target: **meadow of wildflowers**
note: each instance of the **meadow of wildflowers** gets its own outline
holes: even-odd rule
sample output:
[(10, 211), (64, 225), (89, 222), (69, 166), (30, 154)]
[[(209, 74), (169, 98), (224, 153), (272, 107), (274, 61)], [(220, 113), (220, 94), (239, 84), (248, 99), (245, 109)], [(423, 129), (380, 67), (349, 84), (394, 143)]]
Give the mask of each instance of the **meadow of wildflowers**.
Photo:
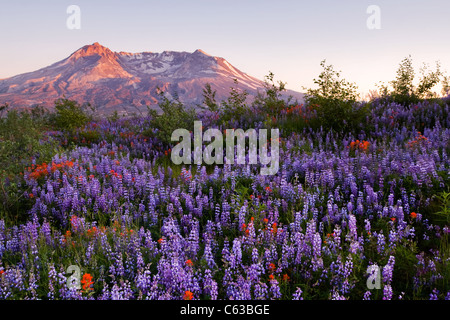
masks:
[[(420, 102), (410, 107), (379, 101), (372, 101), (364, 128), (357, 133), (338, 133), (306, 126), (299, 131), (284, 130), (282, 125), (296, 116), (305, 123), (315, 115), (310, 106), (291, 105), (269, 121), (281, 131), (279, 172), (274, 175), (261, 176), (258, 165), (173, 165), (170, 160), (170, 148), (155, 137), (142, 134), (149, 127), (149, 118), (142, 117), (96, 120), (72, 132), (48, 131), (45, 137), (65, 147), (48, 162), (37, 164), (35, 159), (14, 179), (23, 210), (19, 218), (14, 219), (3, 213), (0, 222), (0, 299), (160, 299), (175, 300), (220, 299), (345, 300), (450, 299), (449, 272), (448, 220), (435, 213), (447, 205), (435, 197), (449, 190), (450, 172), (450, 127), (449, 104), (443, 101)], [(69, 286), (67, 268), (73, 264), (81, 269), (79, 287)], [(379, 286), (371, 289), (367, 284), (371, 265), (379, 267)], [(265, 115), (250, 123), (236, 119), (236, 127), (265, 127)], [(199, 118), (212, 127), (215, 123), (202, 113)], [(4, 181), (4, 189), (13, 182)]]

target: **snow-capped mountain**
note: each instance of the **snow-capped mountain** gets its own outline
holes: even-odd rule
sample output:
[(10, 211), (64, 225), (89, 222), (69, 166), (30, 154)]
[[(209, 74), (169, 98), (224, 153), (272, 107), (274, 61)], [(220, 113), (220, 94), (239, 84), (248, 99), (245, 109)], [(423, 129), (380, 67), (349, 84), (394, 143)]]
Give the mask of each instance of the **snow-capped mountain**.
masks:
[[(200, 50), (191, 53), (167, 51), (160, 53), (144, 52), (140, 53), (114, 52), (98, 43), (82, 47), (67, 58), (42, 69), (0, 80), (0, 104), (8, 103), (12, 107), (26, 108), (37, 104), (51, 108), (57, 98), (65, 97), (83, 103), (88, 102), (97, 107), (100, 112), (109, 113), (115, 110), (122, 112), (133, 112), (137, 110), (145, 110), (147, 105), (154, 106), (158, 103), (157, 87), (169, 94), (177, 94), (181, 102), (188, 104), (202, 103), (202, 93), (206, 83), (210, 83), (213, 90), (217, 92), (216, 97), (219, 102), (229, 96), (230, 87), (235, 86), (234, 79), (238, 80), (238, 88), (246, 91), (255, 96), (258, 90), (263, 90), (263, 82), (240, 71), (223, 58), (211, 56)], [(289, 90), (286, 94), (301, 100), (303, 94)]]

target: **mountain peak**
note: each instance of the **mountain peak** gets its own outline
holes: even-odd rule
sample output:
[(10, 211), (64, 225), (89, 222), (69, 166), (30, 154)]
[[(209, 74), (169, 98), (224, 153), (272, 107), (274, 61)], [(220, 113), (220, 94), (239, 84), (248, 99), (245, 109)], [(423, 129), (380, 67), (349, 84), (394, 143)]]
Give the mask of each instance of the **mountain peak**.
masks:
[(207, 53), (200, 49), (198, 49), (193, 53), (198, 53), (196, 54), (200, 53), (207, 56), (211, 56), (211, 55)]
[(95, 55), (98, 55), (102, 57), (109, 57), (114, 56), (114, 53), (108, 48), (103, 46), (97, 42), (94, 43), (90, 45), (86, 45), (82, 47), (73, 53), (69, 58), (76, 59), (83, 57), (87, 57)]

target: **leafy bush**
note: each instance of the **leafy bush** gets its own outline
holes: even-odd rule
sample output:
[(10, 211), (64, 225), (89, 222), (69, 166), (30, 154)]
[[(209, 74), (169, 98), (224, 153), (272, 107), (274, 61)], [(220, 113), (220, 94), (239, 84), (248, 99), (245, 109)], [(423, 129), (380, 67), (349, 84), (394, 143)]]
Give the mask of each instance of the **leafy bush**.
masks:
[(440, 78), (442, 74), (440, 70), (440, 63), (436, 62), (436, 71), (429, 71), (428, 67), (425, 63), (420, 70), (421, 76), (418, 87), (417, 86), (416, 92), (417, 96), (421, 99), (436, 98), (436, 94), (431, 91), (432, 88), (440, 82)]
[(179, 100), (177, 96), (172, 100), (166, 97), (162, 91), (158, 93), (162, 99), (158, 105), (162, 112), (160, 115), (156, 110), (149, 109), (148, 112), (152, 119), (149, 124), (151, 127), (142, 133), (146, 136), (156, 135), (165, 145), (172, 145), (171, 136), (173, 131), (179, 128), (183, 128), (192, 131), (196, 114), (194, 109), (187, 110)]
[(217, 115), (220, 110), (220, 106), (217, 102), (216, 97), (216, 91), (212, 89), (211, 84), (206, 82), (205, 87), (203, 90), (203, 102), (205, 106), (206, 104), (206, 109), (210, 111), (212, 113), (216, 115)]
[(234, 80), (235, 87), (230, 88), (229, 96), (226, 100), (222, 102), (221, 117), (220, 115), (219, 123), (224, 124), (229, 122), (233, 120), (237, 120), (238, 121), (243, 118), (247, 113), (248, 115), (249, 109), (246, 100), (247, 100), (248, 92), (246, 91), (241, 91), (237, 88), (238, 82), (236, 78)]
[(45, 159), (49, 159), (54, 153), (57, 147), (55, 143), (48, 137), (44, 135), (45, 125), (46, 121), (36, 113), (20, 112), (13, 110), (8, 110), (6, 117), (0, 118), (0, 172), (17, 174), (23, 170), (23, 167), (29, 164), (32, 158), (40, 160)]
[(436, 215), (436, 219), (440, 222), (442, 222), (448, 224), (450, 223), (450, 192), (448, 192), (442, 191), (440, 194), (436, 195), (436, 197), (440, 204), (440, 210), (434, 213)]
[(282, 92), (287, 90), (285, 87), (286, 83), (278, 80), (278, 87), (274, 81), (274, 74), (269, 71), (269, 75), (265, 76), (265, 83), (264, 85), (265, 89), (264, 93), (260, 93), (255, 97), (254, 105), (261, 111), (265, 114), (271, 117), (278, 116), (281, 112), (289, 103), (292, 98), (289, 98), (286, 102), (282, 97)]
[[(208, 82), (203, 90), (203, 104), (197, 107), (204, 110), (203, 117), (213, 123), (224, 124), (230, 124), (231, 121), (240, 123), (242, 125), (247, 125), (252, 126), (254, 123), (277, 118), (287, 107), (292, 99), (290, 96), (286, 101), (282, 96), (282, 92), (286, 90), (284, 82), (278, 81), (278, 84), (275, 84), (273, 72), (269, 72), (269, 75), (265, 76), (264, 88), (264, 92), (259, 92), (252, 103), (248, 103), (248, 98), (249, 92), (238, 90), (238, 80), (234, 79), (235, 86), (230, 88), (229, 96), (226, 100), (219, 102), (216, 99), (216, 92)], [(270, 127), (270, 123), (265, 122)]]
[(441, 81), (442, 85), (442, 92), (441, 90), (442, 96), (447, 97), (450, 95), (450, 76), (443, 76)]
[(320, 65), (324, 68), (318, 79), (314, 79), (314, 83), (320, 88), (314, 89), (308, 88), (305, 97), (305, 102), (311, 106), (315, 106), (317, 116), (316, 120), (325, 130), (334, 130), (338, 132), (345, 132), (354, 130), (361, 125), (368, 113), (367, 107), (363, 105), (357, 105), (358, 94), (357, 93), (357, 87), (352, 83), (340, 78), (340, 72), (335, 71), (332, 65), (325, 65), (326, 61), (324, 59)]
[[(428, 66), (424, 64), (420, 71), (421, 76), (417, 86), (414, 85), (415, 73), (411, 56), (408, 56), (401, 61), (396, 73), (396, 79), (390, 82), (393, 90), (389, 90), (388, 86), (384, 84), (380, 86), (380, 93), (382, 98), (387, 102), (395, 102), (406, 106), (417, 103), (420, 101), (425, 99), (436, 98), (436, 95), (432, 92), (432, 88), (436, 86), (441, 80), (442, 73), (440, 69), (440, 65), (437, 61), (435, 70), (429, 70)], [(443, 91), (446, 90), (445, 77), (443, 80)]]
[(70, 100), (65, 98), (62, 98), (55, 101), (55, 112), (51, 118), (51, 123), (57, 128), (61, 130), (66, 130), (70, 131), (76, 128), (78, 128), (86, 124), (90, 119), (91, 121), (91, 116), (87, 112), (87, 108), (90, 107), (90, 104), (82, 105), (75, 101)]
[[(47, 114), (42, 109), (38, 108), (30, 112), (19, 112), (15, 110), (8, 110), (6, 116), (0, 118), (0, 211), (5, 212), (7, 216), (15, 220), (26, 211), (23, 208), (23, 194), (18, 187), (19, 175), (28, 166), (34, 161), (38, 163), (50, 160), (53, 155), (58, 151), (57, 143), (44, 133), (46, 129)], [(6, 111), (9, 107), (6, 105), (0, 107), (0, 111)]]

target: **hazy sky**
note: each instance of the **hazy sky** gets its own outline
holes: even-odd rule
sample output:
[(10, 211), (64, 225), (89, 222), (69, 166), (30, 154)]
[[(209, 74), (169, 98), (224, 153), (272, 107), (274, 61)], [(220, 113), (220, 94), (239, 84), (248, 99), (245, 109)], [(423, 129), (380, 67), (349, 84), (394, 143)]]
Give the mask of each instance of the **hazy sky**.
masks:
[[(362, 92), (374, 89), (377, 83), (394, 79), (396, 70), (401, 60), (411, 54), (417, 71), (424, 61), (433, 67), (438, 59), (441, 63), (442, 68), (450, 73), (450, 0), (394, 0), (386, 1), (370, 0), (313, 1), (287, 0), (170, 0), (84, 1), (80, 0), (10, 1), (0, 0), (0, 79), (41, 68), (63, 59), (82, 46), (98, 42), (114, 51), (140, 52), (144, 51), (161, 52), (165, 50), (185, 51), (192, 52), (199, 48), (212, 55), (223, 57), (242, 71), (261, 79), (272, 70), (276, 79), (286, 82), (288, 88), (301, 91), (303, 86), (308, 87), (313, 86), (312, 80), (321, 72), (320, 61), (325, 59), (349, 81), (356, 83)], [(78, 5), (81, 11), (81, 29), (70, 30), (65, 24), (70, 15), (66, 12), (68, 5)], [(367, 20), (371, 15), (366, 12), (369, 5), (377, 5), (380, 9), (380, 29), (369, 30)]]

